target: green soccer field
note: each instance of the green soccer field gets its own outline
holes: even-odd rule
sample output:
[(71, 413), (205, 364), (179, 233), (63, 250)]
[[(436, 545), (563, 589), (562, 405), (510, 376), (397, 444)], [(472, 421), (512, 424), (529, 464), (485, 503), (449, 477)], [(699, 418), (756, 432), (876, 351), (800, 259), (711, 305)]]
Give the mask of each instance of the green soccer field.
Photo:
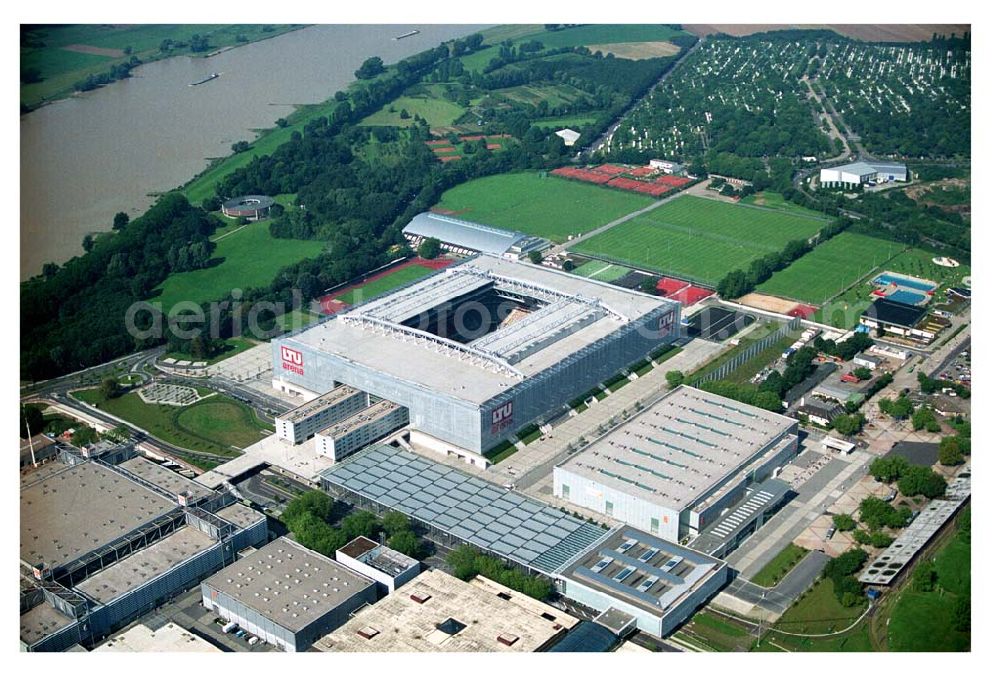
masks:
[(523, 232), (563, 243), (569, 236), (589, 231), (652, 204), (653, 199), (649, 197), (539, 174), (534, 172), (522, 172), (481, 178), (460, 185), (445, 192), (437, 207), (444, 210), (450, 210), (458, 218)]
[(597, 260), (593, 260), (586, 263), (573, 270), (573, 273), (586, 278), (606, 282), (612, 282), (622, 277), (630, 272), (629, 268)]
[(775, 295), (814, 304), (821, 304), (852, 285), (870, 273), (874, 274), (887, 261), (904, 250), (906, 245), (896, 242), (850, 232), (843, 232), (824, 242), (783, 270), (779, 271), (755, 290), (761, 293)]
[(732, 270), (745, 268), (750, 262), (768, 253), (781, 250), (790, 240), (809, 238), (827, 222), (824, 218), (727, 203), (686, 195), (682, 195), (659, 208), (617, 226), (577, 245), (571, 250), (713, 285)]

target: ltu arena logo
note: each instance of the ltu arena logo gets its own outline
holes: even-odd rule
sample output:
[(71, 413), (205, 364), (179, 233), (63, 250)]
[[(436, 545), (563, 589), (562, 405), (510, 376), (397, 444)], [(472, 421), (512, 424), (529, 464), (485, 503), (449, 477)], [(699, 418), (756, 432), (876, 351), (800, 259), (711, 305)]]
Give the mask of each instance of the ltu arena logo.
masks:
[(303, 357), (301, 352), (285, 346), (281, 346), (280, 351), (282, 363), (282, 368), (300, 375), (304, 375), (303, 362)]
[(675, 314), (673, 310), (669, 310), (662, 316), (658, 320), (658, 325), (659, 335), (662, 337), (666, 336), (671, 333), (674, 325), (674, 320)]
[(513, 401), (508, 402), (496, 408), (492, 411), (492, 421), (491, 432), (494, 434), (510, 426), (513, 422)]

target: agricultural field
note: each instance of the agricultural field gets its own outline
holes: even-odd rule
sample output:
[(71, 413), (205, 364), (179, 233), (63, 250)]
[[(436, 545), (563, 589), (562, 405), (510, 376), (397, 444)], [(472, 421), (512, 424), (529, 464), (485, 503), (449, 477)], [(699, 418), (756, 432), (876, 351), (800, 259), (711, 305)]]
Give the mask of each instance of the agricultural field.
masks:
[[(963, 279), (971, 274), (970, 265), (962, 264), (956, 268), (947, 268), (936, 265), (932, 261), (937, 254), (930, 250), (919, 248), (909, 248), (894, 256), (877, 267), (881, 269), (935, 281), (940, 285), (935, 293), (935, 300), (942, 301), (946, 299), (946, 291), (949, 286), (963, 286)], [(870, 278), (866, 276), (854, 285), (827, 302), (813, 319), (845, 329), (856, 325), (860, 315), (870, 304)]]
[(656, 87), (625, 119), (613, 141), (613, 150), (635, 148), (678, 157), (707, 149), (744, 156), (829, 157), (839, 152), (822, 132), (813, 115), (821, 103), (809, 100), (805, 77), (843, 117), (870, 153), (912, 156), (968, 156), (970, 152), (970, 51), (962, 45), (948, 49), (927, 44), (883, 45), (848, 41), (832, 33), (758, 34), (742, 38), (708, 37), (693, 56), (685, 61), (669, 84)]
[(188, 449), (234, 457), (240, 449), (257, 442), (274, 429), (269, 422), (260, 420), (249, 406), (217, 393), (185, 407), (144, 403), (136, 392), (130, 393), (109, 400), (102, 397), (98, 389), (75, 392), (75, 397), (123, 419), (167, 442)]
[(752, 208), (686, 195), (682, 195), (653, 211), (646, 213), (580, 243), (573, 251), (712, 285), (732, 270), (745, 267), (753, 260), (765, 254), (782, 249), (790, 240), (810, 237), (824, 225), (825, 220), (774, 210)]
[(533, 172), (523, 172), (480, 178), (457, 186), (445, 192), (435, 209), (452, 214), (459, 218), (523, 232), (563, 243), (571, 236), (588, 231), (652, 204), (653, 200), (647, 197), (570, 181)]
[[(250, 42), (273, 37), (300, 27), (295, 25), (269, 25), (265, 31), (265, 25), (198, 24), (124, 25), (92, 24), (76, 24), (56, 26), (33, 26), (21, 32), (21, 71), (35, 70), (40, 81), (21, 84), (21, 103), (30, 107), (68, 95), (73, 91), (74, 83), (84, 80), (89, 76), (104, 73), (117, 64), (126, 63), (133, 55), (145, 63), (178, 54), (190, 56), (207, 55), (221, 48), (243, 43), (237, 40), (237, 35)], [(210, 50), (195, 55), (188, 47), (178, 47), (166, 53), (159, 49), (164, 40), (188, 44), (195, 33), (209, 38)]]
[(203, 269), (171, 274), (160, 287), (161, 294), (149, 300), (162, 304), (164, 312), (181, 301), (192, 301), (200, 303), (223, 299), (234, 290), (269, 285), (281, 267), (318, 255), (325, 245), (321, 241), (272, 238), (269, 231), (269, 220), (262, 220), (251, 224), (220, 239), (213, 254), (213, 259), (222, 259), (219, 264)]
[(900, 243), (851, 232), (843, 232), (817, 246), (811, 251), (771, 277), (755, 290), (760, 293), (773, 295), (813, 304), (821, 304), (852, 286), (865, 276), (878, 272), (887, 261), (904, 250), (906, 246)]

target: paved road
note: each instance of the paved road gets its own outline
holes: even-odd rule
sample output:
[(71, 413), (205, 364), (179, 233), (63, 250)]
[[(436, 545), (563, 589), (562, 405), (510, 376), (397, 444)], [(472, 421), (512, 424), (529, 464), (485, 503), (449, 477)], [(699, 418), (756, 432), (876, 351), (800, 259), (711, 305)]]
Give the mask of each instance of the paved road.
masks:
[(813, 582), (821, 573), (825, 565), (831, 558), (823, 552), (811, 551), (773, 588), (768, 588), (755, 584), (744, 578), (738, 577), (724, 591), (749, 603), (775, 613), (782, 614)]

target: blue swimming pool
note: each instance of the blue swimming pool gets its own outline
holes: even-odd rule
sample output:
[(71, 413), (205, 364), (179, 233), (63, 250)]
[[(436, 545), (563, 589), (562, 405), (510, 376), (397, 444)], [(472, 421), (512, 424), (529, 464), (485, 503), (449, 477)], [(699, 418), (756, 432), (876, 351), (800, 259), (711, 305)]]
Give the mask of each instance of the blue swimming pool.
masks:
[(900, 303), (917, 306), (924, 302), (926, 296), (920, 293), (902, 290), (898, 290), (886, 297), (889, 300)]
[(926, 292), (930, 292), (937, 287), (934, 283), (923, 282), (913, 279), (899, 276), (888, 273), (883, 273), (873, 280), (872, 283), (879, 286), (887, 286), (891, 284), (895, 284), (899, 286)]

